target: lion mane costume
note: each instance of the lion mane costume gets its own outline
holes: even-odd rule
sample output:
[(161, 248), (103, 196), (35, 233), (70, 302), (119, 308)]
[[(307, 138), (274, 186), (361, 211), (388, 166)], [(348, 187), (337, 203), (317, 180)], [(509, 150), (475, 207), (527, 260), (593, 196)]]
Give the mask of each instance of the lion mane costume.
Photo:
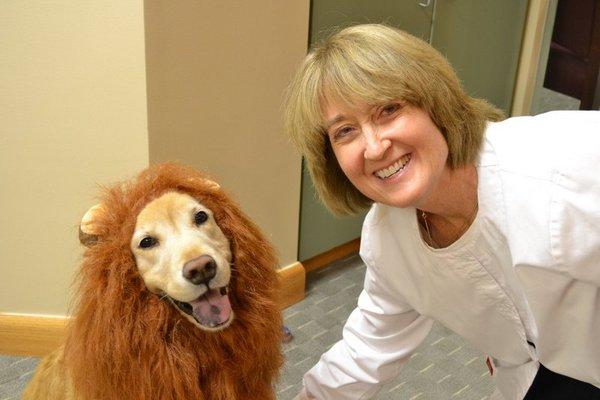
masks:
[[(194, 170), (174, 164), (163, 164), (148, 168), (131, 181), (105, 189), (101, 201), (104, 212), (94, 218), (95, 234), (85, 252), (77, 278), (76, 303), (64, 343), (41, 362), (32, 381), (24, 393), (25, 400), (111, 400), (226, 400), (275, 399), (274, 382), (283, 361), (281, 350), (281, 316), (277, 300), (279, 289), (274, 251), (257, 227), (216, 184)], [(188, 194), (213, 212), (215, 221), (229, 241), (232, 258), (229, 297), (236, 318), (227, 328), (217, 332), (210, 332), (199, 329), (183, 315), (173, 304), (148, 290), (138, 271), (130, 245), (138, 214), (152, 200), (170, 191)]]

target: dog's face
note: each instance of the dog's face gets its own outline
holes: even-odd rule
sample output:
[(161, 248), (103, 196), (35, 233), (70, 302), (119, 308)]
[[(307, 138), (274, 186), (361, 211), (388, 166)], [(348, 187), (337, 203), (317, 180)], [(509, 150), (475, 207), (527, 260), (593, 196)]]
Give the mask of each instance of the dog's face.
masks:
[(216, 331), (224, 329), (230, 324), (234, 316), (228, 296), (227, 289), (231, 275), (231, 257), (230, 244), (214, 219), (212, 211), (187, 194), (176, 192), (167, 192), (147, 204), (138, 215), (135, 228), (130, 245), (139, 271), (148, 289), (162, 296), (167, 296), (173, 305), (189, 320), (200, 328), (209, 331)]

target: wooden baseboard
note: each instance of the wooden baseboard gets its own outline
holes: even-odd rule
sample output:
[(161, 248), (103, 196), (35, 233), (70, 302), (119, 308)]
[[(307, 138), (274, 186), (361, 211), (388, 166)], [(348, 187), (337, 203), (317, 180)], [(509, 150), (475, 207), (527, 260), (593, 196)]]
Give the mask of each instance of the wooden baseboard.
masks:
[(344, 258), (352, 254), (355, 254), (359, 252), (360, 244), (360, 237), (351, 241), (336, 247), (330, 250), (302, 262), (305, 269), (306, 273), (319, 269), (334, 261)]
[(66, 317), (57, 317), (26, 315), (12, 315), (0, 314), (0, 354), (22, 355), (29, 356), (43, 356), (58, 346), (63, 338), (68, 318)]
[(297, 262), (278, 270), (279, 275), (282, 287), (282, 294), (280, 300), (280, 302), (282, 309), (286, 308), (304, 299), (305, 293), (305, 269), (301, 263)]
[[(47, 354), (57, 347), (63, 339), (68, 321), (67, 317), (56, 317), (33, 315), (0, 314), (0, 354), (41, 357)], [(294, 304), (304, 298), (305, 288), (305, 272), (303, 266), (297, 262), (293, 264), (278, 270), (282, 286), (282, 296), (280, 300), (282, 309)]]

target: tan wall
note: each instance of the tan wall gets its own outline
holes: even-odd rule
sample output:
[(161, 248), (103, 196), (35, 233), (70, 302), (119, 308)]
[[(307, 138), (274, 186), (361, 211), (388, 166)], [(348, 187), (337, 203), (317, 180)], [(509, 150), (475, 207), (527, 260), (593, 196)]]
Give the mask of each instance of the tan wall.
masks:
[(282, 134), (281, 103), (284, 88), (295, 67), (305, 54), (308, 37), (309, 0), (211, 2), (190, 0), (173, 2), (146, 0), (145, 5), (150, 157), (151, 162), (176, 160), (209, 172), (238, 199), (242, 207), (261, 227), (272, 240), (280, 254), (281, 266), (297, 261), (298, 224), (300, 189), (300, 158)]
[(2, 0), (0, 7), (0, 312), (65, 315), (69, 286), (80, 255), (77, 239), (77, 223), (97, 193), (95, 182), (104, 183), (121, 179), (148, 165), (148, 154), (142, 1), (97, 0), (93, 1), (60, 0), (49, 2), (30, 0)]
[[(296, 64), (306, 52), (309, 0), (290, 2), (241, 2), (237, 5), (194, 1), (168, 2), (148, 1), (146, 7), (149, 44), (145, 58), (143, 2), (135, 1), (100, 0), (93, 2), (4, 0), (0, 7), (0, 151), (0, 313), (66, 315), (69, 286), (82, 253), (77, 241), (77, 224), (97, 193), (96, 183), (107, 183), (129, 177), (147, 165), (149, 161), (178, 160), (212, 173), (269, 235), (280, 253), (282, 266), (296, 261), (300, 188), (300, 159), (281, 133), (281, 102), (283, 89)], [(149, 82), (146, 96), (146, 67)], [(149, 101), (149, 119), (145, 107)]]

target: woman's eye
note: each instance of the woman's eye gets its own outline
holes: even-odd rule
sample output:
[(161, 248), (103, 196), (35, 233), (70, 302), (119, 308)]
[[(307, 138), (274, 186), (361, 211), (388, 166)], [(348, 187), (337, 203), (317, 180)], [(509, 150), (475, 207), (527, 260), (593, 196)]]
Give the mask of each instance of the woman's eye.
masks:
[(194, 219), (194, 221), (196, 225), (200, 225), (207, 221), (208, 217), (207, 213), (203, 211), (199, 211), (195, 214)]
[(400, 109), (400, 105), (397, 103), (392, 103), (382, 107), (380, 113), (381, 116), (384, 117), (392, 115)]
[(338, 140), (342, 139), (350, 134), (353, 130), (353, 128), (349, 126), (345, 126), (336, 130), (333, 135), (334, 140)]
[(145, 249), (150, 248), (158, 244), (158, 240), (156, 238), (149, 236), (147, 236), (142, 239), (139, 244), (139, 247)]

